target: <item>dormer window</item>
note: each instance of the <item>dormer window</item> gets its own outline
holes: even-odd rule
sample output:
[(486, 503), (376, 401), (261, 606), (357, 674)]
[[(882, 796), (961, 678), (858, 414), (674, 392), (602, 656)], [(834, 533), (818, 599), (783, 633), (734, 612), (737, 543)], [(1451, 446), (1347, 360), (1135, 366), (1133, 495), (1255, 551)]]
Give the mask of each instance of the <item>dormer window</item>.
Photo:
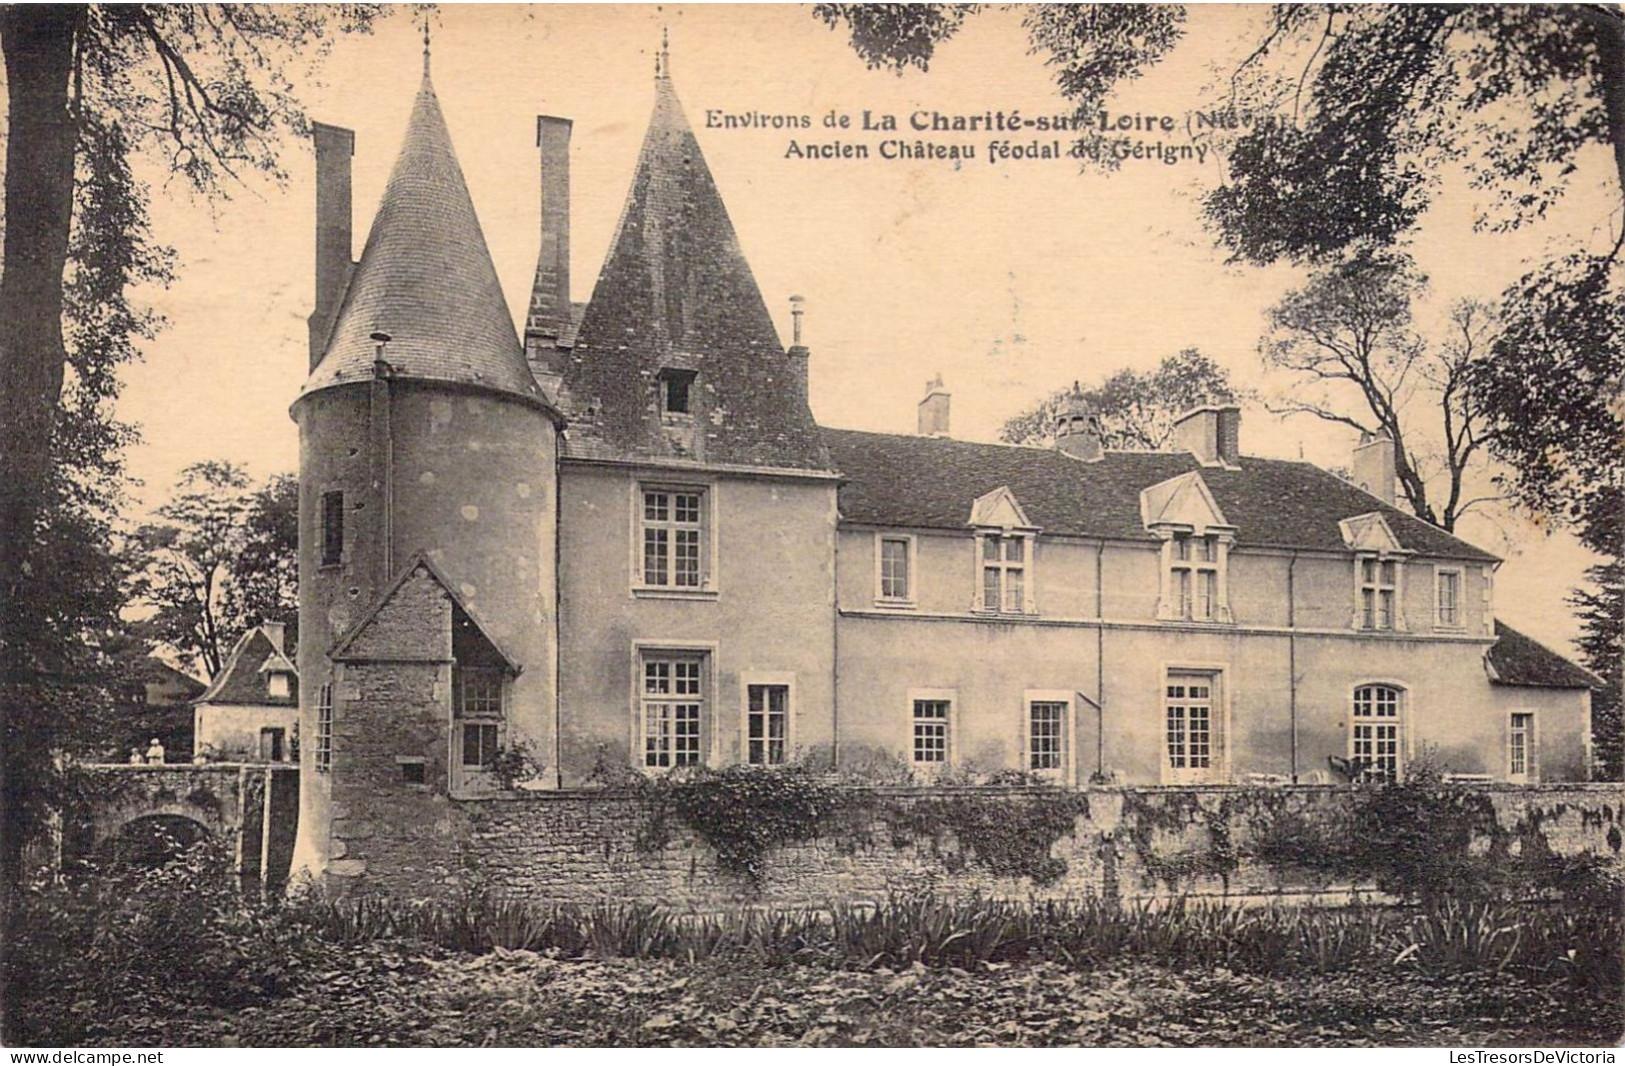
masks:
[(981, 583), (979, 610), (1006, 613), (1025, 613), (1027, 601), (1028, 536), (1023, 534), (990, 532), (980, 535)]
[(1391, 630), (1397, 628), (1397, 593), (1400, 570), (1398, 560), (1375, 557), (1362, 557), (1358, 560), (1359, 576), (1359, 628), (1370, 630)]
[(1235, 535), (1198, 471), (1151, 486), (1141, 492), (1142, 519), (1147, 530), (1162, 541), (1158, 617), (1168, 621), (1228, 623), (1233, 620), (1228, 601), (1228, 562)]
[(1371, 632), (1402, 631), (1407, 628), (1402, 610), (1405, 551), (1380, 513), (1372, 513), (1341, 520), (1340, 525), (1345, 543), (1354, 553), (1354, 600), (1352, 628)]
[(661, 371), (659, 378), (659, 385), (662, 413), (673, 415), (690, 415), (692, 411), (692, 388), (697, 376), (696, 371), (666, 368)]
[(973, 609), (978, 612), (1016, 615), (1034, 613), (1032, 570), (1034, 544), (1038, 530), (1028, 519), (1008, 487), (1000, 487), (974, 501), (969, 523), (975, 529), (975, 551), (978, 575)]
[(271, 698), (281, 699), (290, 697), (290, 679), (286, 673), (278, 672), (268, 674), (268, 691)]
[(1170, 568), (1174, 618), (1201, 622), (1217, 620), (1220, 603), (1219, 588), (1219, 558), (1222, 548), (1219, 537), (1209, 534), (1200, 536), (1177, 532), (1172, 541)]

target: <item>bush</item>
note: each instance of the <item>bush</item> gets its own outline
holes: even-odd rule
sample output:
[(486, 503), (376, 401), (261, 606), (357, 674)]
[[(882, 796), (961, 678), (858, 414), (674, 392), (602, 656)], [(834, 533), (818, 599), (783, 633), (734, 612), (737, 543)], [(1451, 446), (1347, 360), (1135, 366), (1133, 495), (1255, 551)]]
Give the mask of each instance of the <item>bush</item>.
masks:
[(231, 1007), (287, 992), (316, 946), (314, 937), (285, 921), (270, 907), (244, 899), (224, 845), (211, 840), (180, 851), (173, 859), (152, 867), (86, 864), (69, 877), (52, 877), (24, 887), (14, 897), (8, 925), (12, 933), (4, 963), (7, 1039), (19, 1043), (78, 1043), (92, 1021), (136, 997), (149, 996), (191, 1005)]

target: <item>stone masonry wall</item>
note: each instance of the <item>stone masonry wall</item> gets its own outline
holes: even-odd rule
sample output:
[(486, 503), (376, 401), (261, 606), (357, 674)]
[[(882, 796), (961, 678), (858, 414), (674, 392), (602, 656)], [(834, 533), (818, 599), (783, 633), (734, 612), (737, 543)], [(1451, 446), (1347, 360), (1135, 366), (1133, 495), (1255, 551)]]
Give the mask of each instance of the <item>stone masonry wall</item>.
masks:
[[(370, 834), (366, 875), (347, 884), (347, 890), (415, 897), (442, 895), (473, 879), (502, 894), (541, 902), (646, 901), (699, 909), (740, 902), (775, 905), (820, 905), (835, 901), (873, 901), (925, 891), (1017, 898), (1049, 898), (1114, 893), (1126, 898), (1183, 894), (1250, 898), (1348, 892), (1349, 887), (1282, 870), (1256, 857), (1262, 831), (1285, 815), (1327, 813), (1353, 795), (1347, 788), (1302, 787), (1251, 790), (1184, 788), (1099, 789), (1070, 794), (1088, 808), (1052, 846), (1050, 856), (1065, 863), (1064, 873), (1042, 886), (1023, 876), (993, 876), (948, 826), (921, 827), (921, 807), (955, 795), (1019, 801), (1044, 794), (1019, 790), (873, 789), (817, 840), (777, 847), (769, 854), (758, 885), (721, 869), (711, 849), (673, 814), (660, 826), (644, 798), (623, 791), (508, 793), (486, 800), (437, 800), (434, 812), (418, 811), (414, 832)], [(1625, 873), (1620, 834), (1625, 833), (1625, 792), (1618, 784), (1482, 788), (1516, 849), (1538, 840), (1558, 856), (1592, 853)]]

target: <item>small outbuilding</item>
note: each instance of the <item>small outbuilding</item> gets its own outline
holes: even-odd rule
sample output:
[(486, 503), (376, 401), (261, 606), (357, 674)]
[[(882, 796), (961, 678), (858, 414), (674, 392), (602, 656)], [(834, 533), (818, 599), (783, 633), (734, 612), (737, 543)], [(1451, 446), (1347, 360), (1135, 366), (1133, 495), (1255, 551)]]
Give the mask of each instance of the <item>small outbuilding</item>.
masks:
[(297, 669), (285, 653), (285, 625), (267, 622), (245, 633), (235, 645), (218, 675), (194, 705), (195, 753), (215, 761), (294, 762), (299, 698)]

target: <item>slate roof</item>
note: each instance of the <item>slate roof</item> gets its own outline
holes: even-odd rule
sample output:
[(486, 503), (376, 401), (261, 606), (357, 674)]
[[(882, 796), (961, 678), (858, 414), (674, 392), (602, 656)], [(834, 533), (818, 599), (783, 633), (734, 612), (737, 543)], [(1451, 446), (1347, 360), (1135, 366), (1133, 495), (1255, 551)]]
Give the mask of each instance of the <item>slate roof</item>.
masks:
[(1601, 679), (1559, 654), (1497, 619), (1494, 627), (1498, 641), (1486, 653), (1486, 661), (1491, 671), (1491, 681), (1511, 686), (1566, 688), (1589, 688), (1604, 685)]
[[(797, 362), (784, 350), (715, 183), (667, 74), (657, 76), (654, 108), (613, 242), (563, 367), (561, 403), (571, 421), (571, 454), (690, 458), (705, 462), (805, 469), (827, 469), (821, 437), (809, 409)], [(658, 403), (658, 377), (663, 367), (697, 372), (690, 430), (663, 426)]]
[(298, 705), (298, 683), (297, 672), (290, 678), (289, 695), (285, 697), (272, 697), (268, 690), (267, 672), (263, 669), (268, 663), (279, 669), (290, 670), (293, 666), (278, 649), (262, 628), (256, 627), (241, 637), (231, 651), (217, 676), (196, 702), (207, 704), (292, 706)]
[(845, 479), (838, 496), (843, 520), (879, 526), (965, 530), (973, 500), (1002, 485), (1009, 487), (1031, 521), (1047, 533), (1129, 540), (1154, 540), (1141, 523), (1140, 491), (1160, 482), (1198, 469), (1241, 546), (1345, 551), (1339, 520), (1364, 513), (1381, 512), (1403, 547), (1423, 555), (1492, 562), (1496, 557), (1380, 501), (1356, 487), (1308, 463), (1242, 456), (1237, 470), (1203, 466), (1188, 452), (1107, 452), (1101, 462), (1081, 462), (1052, 449), (967, 442), (946, 438), (882, 434), (825, 428), (823, 433), (834, 469)]
[(543, 402), (542, 394), (530, 372), (426, 68), (398, 156), (358, 266), (354, 270), (323, 357), (304, 386), (304, 393), (372, 378), (375, 353), (374, 331), (390, 334), (386, 357), (397, 377), (457, 383), (496, 390)]

